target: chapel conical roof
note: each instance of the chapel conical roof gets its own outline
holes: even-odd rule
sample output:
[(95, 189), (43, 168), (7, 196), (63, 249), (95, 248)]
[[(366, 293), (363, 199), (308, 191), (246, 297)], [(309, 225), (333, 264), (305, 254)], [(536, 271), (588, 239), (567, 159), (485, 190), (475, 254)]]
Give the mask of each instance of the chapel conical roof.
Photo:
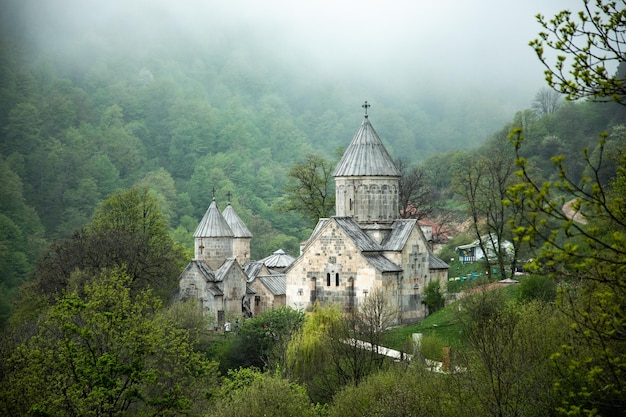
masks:
[(355, 135), (336, 168), (333, 177), (354, 176), (377, 176), (400, 177), (400, 173), (376, 132), (372, 126), (367, 115), (366, 115), (359, 129)]
[(215, 237), (233, 237), (234, 235), (232, 230), (229, 225), (220, 212), (214, 198), (194, 233), (194, 238)]
[(231, 229), (235, 238), (252, 238), (252, 234), (241, 219), (236, 213), (229, 202), (227, 206), (224, 210), (222, 214), (227, 223)]
[(271, 255), (265, 258), (260, 261), (264, 264), (269, 268), (285, 268), (292, 264), (296, 259), (282, 250), (283, 249), (279, 249)]

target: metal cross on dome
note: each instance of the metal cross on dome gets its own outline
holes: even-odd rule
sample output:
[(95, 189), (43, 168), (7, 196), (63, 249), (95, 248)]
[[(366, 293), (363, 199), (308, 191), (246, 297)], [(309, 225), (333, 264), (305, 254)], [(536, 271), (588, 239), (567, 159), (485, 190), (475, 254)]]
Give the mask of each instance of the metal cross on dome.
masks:
[(372, 106), (370, 105), (366, 100), (362, 106), (365, 110), (365, 117), (367, 117), (368, 116), (367, 111), (368, 108)]

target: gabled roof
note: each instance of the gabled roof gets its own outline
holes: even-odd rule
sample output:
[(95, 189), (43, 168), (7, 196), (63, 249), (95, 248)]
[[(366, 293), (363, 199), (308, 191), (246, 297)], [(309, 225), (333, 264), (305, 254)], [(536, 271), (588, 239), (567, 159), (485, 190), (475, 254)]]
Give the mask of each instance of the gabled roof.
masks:
[(214, 285), (209, 287), (205, 290), (208, 292), (213, 296), (223, 296), (224, 294), (222, 290), (216, 285)]
[(217, 271), (215, 271), (215, 280), (218, 282), (222, 282), (227, 273), (233, 268), (237, 265), (236, 260), (235, 258), (227, 258), (223, 264), (221, 265)]
[(234, 235), (230, 227), (220, 212), (214, 199), (213, 200), (194, 233), (194, 238), (213, 237), (233, 237)]
[(206, 282), (215, 282), (215, 275), (204, 261), (195, 259), (189, 262), (181, 275), (185, 274), (187, 270), (195, 269), (199, 272)]
[[(254, 281), (253, 280), (264, 270), (264, 266), (265, 266), (262, 262), (258, 261), (253, 261), (255, 262), (248, 262), (244, 264), (243, 269), (248, 278), (248, 282)], [(266, 271), (268, 269), (266, 268), (265, 268)]]
[[(497, 237), (488, 234), (480, 237), (487, 248), (488, 249), (494, 249), (492, 248), (499, 243)], [(480, 247), (480, 241), (481, 240), (477, 239), (469, 244), (457, 246), (455, 249), (455, 251), (474, 248)], [(511, 242), (504, 240), (502, 246), (506, 248), (511, 246)]]
[(328, 222), (331, 219), (327, 218), (320, 218), (307, 242), (307, 243), (313, 240), (313, 239), (321, 230)]
[(281, 249), (279, 249), (271, 255), (265, 258), (260, 261), (269, 268), (285, 268), (295, 261), (295, 258), (286, 253)]
[(385, 257), (381, 254), (377, 253), (362, 253), (362, 256), (374, 267), (382, 272), (401, 272), (403, 269)]
[(354, 242), (361, 251), (382, 251), (383, 248), (376, 242), (369, 237), (354, 220), (352, 217), (332, 217), (331, 219), (337, 223), (340, 227)]
[(417, 225), (417, 220), (413, 219), (400, 219), (395, 221), (394, 221), (391, 232), (382, 243), (382, 247), (387, 251), (402, 251), (406, 244), (410, 236), (413, 229)]
[(436, 269), (449, 269), (449, 265), (435, 255), (431, 252), (429, 254), (429, 269), (433, 270)]
[(400, 173), (376, 132), (370, 123), (368, 117), (366, 116), (339, 163), (336, 168), (333, 175), (336, 177), (351, 176), (375, 176), (400, 177)]
[[(403, 269), (387, 258), (382, 253), (383, 247), (369, 237), (363, 229), (356, 223), (352, 217), (339, 217), (335, 216), (330, 218), (320, 219), (316, 227), (308, 241), (307, 245), (314, 241), (317, 235), (324, 230), (325, 226), (331, 222), (335, 222), (351, 241), (355, 243), (360, 253), (367, 261), (371, 265), (382, 272), (401, 272)], [(292, 265), (304, 258), (299, 257)]]
[(274, 275), (259, 276), (259, 281), (274, 295), (286, 295), (286, 274), (278, 274)]
[(233, 233), (234, 237), (239, 238), (253, 238), (251, 233), (244, 223), (236, 213), (232, 207), (232, 206), (229, 202), (222, 214)]

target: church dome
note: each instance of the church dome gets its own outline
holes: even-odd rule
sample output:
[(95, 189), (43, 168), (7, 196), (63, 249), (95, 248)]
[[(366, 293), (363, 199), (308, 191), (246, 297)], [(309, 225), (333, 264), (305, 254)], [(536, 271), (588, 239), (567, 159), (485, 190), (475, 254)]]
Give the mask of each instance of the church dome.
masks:
[(271, 255), (265, 258), (260, 261), (264, 264), (269, 268), (285, 268), (291, 265), (296, 259), (282, 250), (283, 249), (279, 249)]
[(228, 203), (222, 214), (224, 218), (230, 227), (232, 231), (235, 238), (250, 238), (253, 236), (249, 230), (239, 216), (238, 216), (230, 203)]
[(214, 198), (194, 233), (194, 238), (219, 237), (233, 237), (234, 235), (232, 230), (229, 225), (220, 212)]
[(334, 177), (361, 176), (398, 177), (401, 175), (378, 135), (371, 124), (367, 114), (360, 127), (336, 168), (334, 173)]

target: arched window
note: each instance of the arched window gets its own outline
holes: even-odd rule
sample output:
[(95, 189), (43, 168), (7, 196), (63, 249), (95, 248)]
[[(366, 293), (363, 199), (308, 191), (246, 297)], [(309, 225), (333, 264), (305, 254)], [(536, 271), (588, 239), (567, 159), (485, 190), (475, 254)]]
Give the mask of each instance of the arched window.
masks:
[(339, 273), (336, 273), (335, 276), (335, 285), (338, 286), (339, 286)]
[(327, 273), (327, 286), (331, 286), (331, 278), (330, 273)]

